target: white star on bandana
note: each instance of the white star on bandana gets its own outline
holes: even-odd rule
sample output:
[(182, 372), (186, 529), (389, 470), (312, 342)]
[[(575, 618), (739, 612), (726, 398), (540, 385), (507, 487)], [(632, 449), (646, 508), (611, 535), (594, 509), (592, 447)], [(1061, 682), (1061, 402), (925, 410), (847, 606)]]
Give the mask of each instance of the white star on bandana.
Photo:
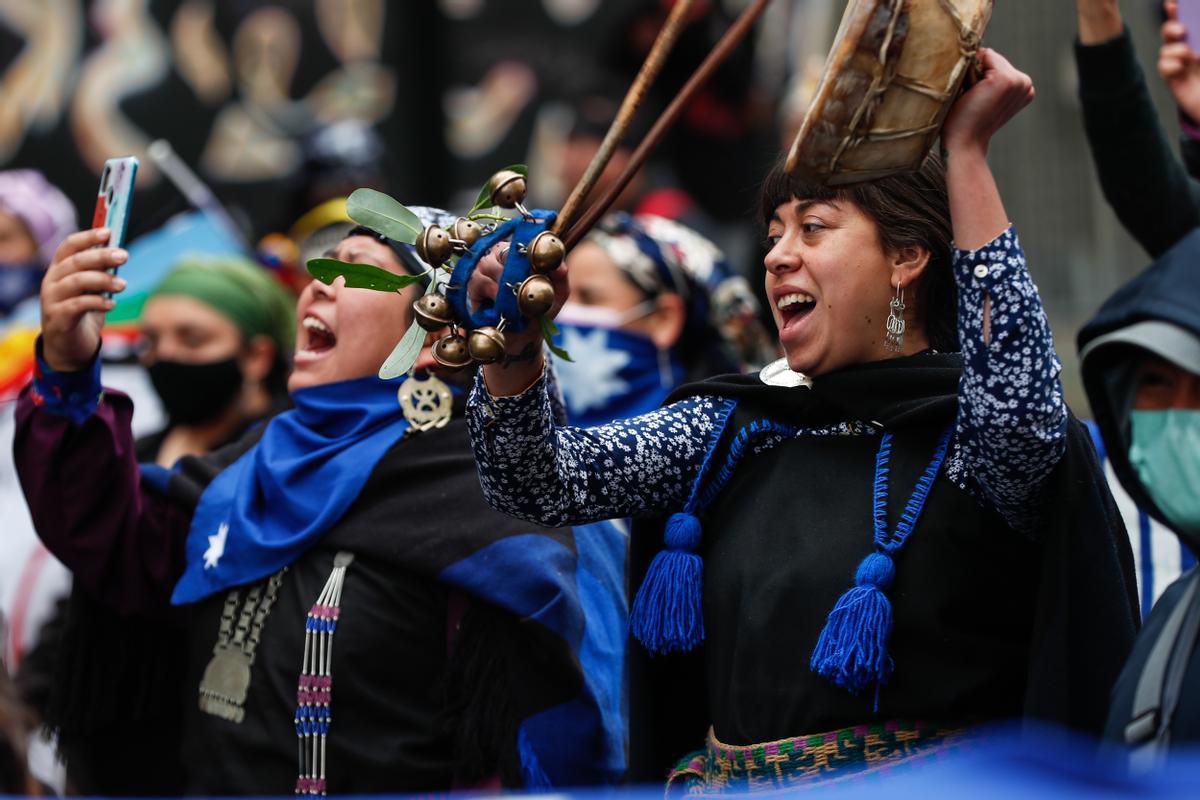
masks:
[(227, 523), (221, 523), (216, 534), (208, 537), (209, 546), (203, 555), (204, 561), (204, 569), (208, 569), (217, 567), (218, 563), (224, 552), (226, 539), (230, 527)]

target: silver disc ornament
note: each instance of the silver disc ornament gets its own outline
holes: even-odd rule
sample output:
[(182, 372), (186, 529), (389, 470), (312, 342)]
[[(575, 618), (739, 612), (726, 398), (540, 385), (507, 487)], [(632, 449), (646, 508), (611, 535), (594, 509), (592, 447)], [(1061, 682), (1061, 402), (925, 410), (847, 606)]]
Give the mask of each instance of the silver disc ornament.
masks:
[(430, 375), (423, 379), (411, 376), (400, 385), (398, 392), (398, 400), (405, 418), (417, 431), (426, 431), (444, 427), (451, 419), (453, 398), (449, 387), (437, 377)]

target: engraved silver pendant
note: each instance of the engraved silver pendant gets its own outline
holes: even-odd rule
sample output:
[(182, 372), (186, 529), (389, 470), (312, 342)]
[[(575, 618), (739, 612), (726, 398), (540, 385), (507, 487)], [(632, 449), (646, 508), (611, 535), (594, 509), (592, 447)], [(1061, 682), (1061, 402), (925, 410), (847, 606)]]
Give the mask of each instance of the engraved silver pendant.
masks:
[(205, 670), (199, 687), (199, 706), (202, 711), (236, 723), (242, 722), (244, 718), (244, 706), (250, 682), (250, 660), (240, 646), (219, 644)]
[(449, 387), (437, 377), (430, 375), (422, 380), (412, 376), (402, 383), (398, 391), (398, 400), (405, 418), (418, 432), (445, 427), (451, 418), (453, 399)]

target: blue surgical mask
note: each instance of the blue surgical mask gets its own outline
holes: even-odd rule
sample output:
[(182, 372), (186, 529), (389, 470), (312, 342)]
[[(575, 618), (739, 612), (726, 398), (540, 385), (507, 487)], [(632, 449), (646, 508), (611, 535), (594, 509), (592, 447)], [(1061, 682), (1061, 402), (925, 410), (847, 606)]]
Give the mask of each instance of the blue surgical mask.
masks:
[(45, 269), (43, 265), (37, 262), (20, 262), (16, 263), (0, 263), (0, 316), (7, 316), (17, 304), (30, 297), (37, 295)]
[(555, 368), (571, 425), (587, 427), (636, 416), (654, 410), (684, 378), (684, 369), (669, 351), (660, 351), (649, 337), (624, 330), (619, 327), (654, 311), (654, 303), (649, 301), (623, 313), (570, 303), (565, 304), (555, 321), (560, 331), (558, 342), (571, 356), (573, 362), (555, 361)]
[(1132, 441), (1129, 452), (1130, 461), (1151, 498), (1167, 520), (1179, 530), (1194, 534), (1200, 533), (1200, 410), (1169, 409), (1162, 411), (1131, 411)]

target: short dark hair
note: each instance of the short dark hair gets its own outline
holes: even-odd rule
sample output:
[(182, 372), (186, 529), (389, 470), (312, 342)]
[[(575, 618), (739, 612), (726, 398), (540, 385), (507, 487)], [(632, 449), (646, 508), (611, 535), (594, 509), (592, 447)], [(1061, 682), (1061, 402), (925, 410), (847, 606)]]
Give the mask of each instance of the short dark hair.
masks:
[(830, 186), (788, 174), (782, 161), (775, 165), (764, 180), (761, 195), (761, 219), (765, 229), (777, 207), (793, 200), (851, 201), (875, 222), (882, 247), (890, 251), (912, 246), (924, 247), (930, 254), (930, 261), (920, 281), (917, 304), (932, 348), (942, 352), (953, 352), (959, 349), (957, 329), (957, 292), (952, 271), (952, 231), (943, 159), (935, 152), (929, 156), (918, 170), (869, 181), (839, 186)]

